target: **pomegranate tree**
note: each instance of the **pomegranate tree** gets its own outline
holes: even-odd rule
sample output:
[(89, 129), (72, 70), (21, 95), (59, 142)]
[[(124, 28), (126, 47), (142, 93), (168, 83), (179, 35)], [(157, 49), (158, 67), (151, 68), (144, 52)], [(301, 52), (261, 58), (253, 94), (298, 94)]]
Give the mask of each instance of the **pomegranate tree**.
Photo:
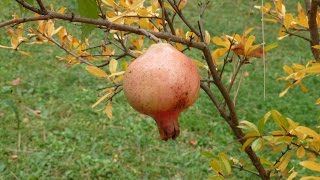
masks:
[(125, 95), (129, 103), (133, 108), (141, 113), (151, 116), (156, 121), (160, 135), (163, 140), (174, 139), (179, 135), (179, 127), (178, 118), (180, 113), (195, 102), (198, 96), (200, 85), (200, 78), (196, 67), (190, 59), (182, 53), (167, 43), (159, 43), (153, 45), (142, 55), (130, 64), (126, 72), (123, 86)]

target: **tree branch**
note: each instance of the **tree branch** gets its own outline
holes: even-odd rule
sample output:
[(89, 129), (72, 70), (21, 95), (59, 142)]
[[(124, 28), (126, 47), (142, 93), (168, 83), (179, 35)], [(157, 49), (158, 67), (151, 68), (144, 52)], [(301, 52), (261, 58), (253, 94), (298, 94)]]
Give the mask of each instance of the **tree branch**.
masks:
[(201, 37), (200, 33), (188, 22), (182, 13), (179, 9), (177, 5), (173, 2), (170, 0), (168, 0), (168, 1), (172, 7), (184, 23), (188, 26), (191, 31), (195, 33), (198, 37)]
[(37, 2), (40, 8), (43, 13), (47, 14), (47, 10), (42, 2), (42, 0), (37, 0)]
[(232, 168), (235, 168), (240, 170), (241, 171), (245, 171), (260, 177), (259, 173), (256, 172), (248, 169), (246, 169), (242, 166), (232, 165)]
[(291, 32), (287, 30), (283, 31), (290, 36), (294, 36), (305, 40), (309, 42), (310, 43), (312, 43), (312, 40), (308, 38), (298, 34)]
[(310, 37), (312, 41), (311, 44), (310, 42), (311, 48), (310, 46), (313, 55), (316, 61), (319, 62), (320, 62), (320, 53), (319, 49), (316, 49), (312, 47), (312, 46), (316, 45), (319, 45), (319, 35), (318, 30), (317, 17), (318, 11), (317, 13), (319, 1), (317, 0), (312, 0), (311, 3), (310, 12), (308, 15), (308, 21), (309, 27)]
[(54, 39), (45, 35), (46, 34), (43, 34), (38, 31), (38, 33), (39, 33), (46, 38), (51, 42), (55, 44), (57, 46), (62, 49), (69, 54), (74, 57), (78, 59), (79, 59), (80, 62), (91, 66), (97, 66), (89, 62), (83, 58), (78, 56), (74, 53), (71, 51), (67, 49), (59, 43)]
[[(239, 121), (237, 115), (236, 116), (235, 106), (227, 90), (220, 80), (219, 74), (213, 62), (212, 55), (211, 57), (210, 51), (206, 45), (205, 48), (202, 50), (209, 68), (215, 83), (217, 87), (221, 93), (223, 97), (224, 98), (230, 113), (230, 117), (226, 117), (225, 119), (234, 133), (236, 137), (241, 144), (242, 144), (246, 143), (245, 142), (244, 138), (243, 140), (244, 134), (240, 128), (238, 128)], [(257, 155), (252, 149), (250, 145), (245, 150), (251, 161), (259, 173), (261, 178), (265, 180), (270, 179), (269, 175), (268, 174), (262, 164), (259, 157)]]

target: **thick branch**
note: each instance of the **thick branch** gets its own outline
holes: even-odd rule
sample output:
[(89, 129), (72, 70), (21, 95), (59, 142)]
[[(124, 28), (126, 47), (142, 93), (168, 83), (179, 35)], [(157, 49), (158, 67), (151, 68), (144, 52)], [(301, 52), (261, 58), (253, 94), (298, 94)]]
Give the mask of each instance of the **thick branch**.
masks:
[[(213, 60), (209, 50), (207, 46), (203, 49), (203, 52), (209, 68), (212, 74), (212, 76), (216, 85), (217, 86), (226, 102), (228, 108), (230, 112), (230, 117), (225, 118), (225, 119), (231, 128), (237, 138), (241, 144), (245, 144), (244, 134), (240, 128), (238, 128), (238, 118), (236, 114), (235, 107), (235, 106), (227, 90), (220, 80), (220, 77), (214, 64), (213, 65)], [(251, 161), (255, 167), (258, 171), (262, 179), (270, 179), (269, 175), (268, 174), (262, 164), (259, 158), (255, 152), (254, 152), (250, 146), (248, 146), (245, 150), (245, 151), (251, 160)]]
[(312, 46), (320, 44), (319, 43), (318, 25), (317, 22), (317, 12), (318, 8), (319, 0), (312, 0), (309, 14), (308, 15), (308, 21), (309, 27), (310, 37), (312, 41), (311, 44), (310, 42), (311, 47), (310, 47), (314, 57), (317, 62), (320, 62), (320, 53), (319, 49), (316, 49), (312, 47)]

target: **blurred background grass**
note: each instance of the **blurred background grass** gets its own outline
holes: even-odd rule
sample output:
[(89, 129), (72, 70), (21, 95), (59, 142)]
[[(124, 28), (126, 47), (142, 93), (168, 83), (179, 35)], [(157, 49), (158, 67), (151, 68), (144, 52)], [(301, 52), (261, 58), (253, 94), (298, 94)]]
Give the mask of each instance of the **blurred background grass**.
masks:
[[(98, 80), (87, 73), (81, 65), (70, 67), (56, 59), (56, 56), (63, 55), (62, 51), (51, 45), (31, 46), (25, 45), (20, 48), (31, 53), (33, 58), (23, 56), (16, 52), (0, 49), (0, 179), (84, 179), (101, 178), (124, 179), (202, 179), (210, 177), (209, 160), (200, 155), (203, 150), (215, 153), (222, 151), (233, 157), (245, 159), (245, 155), (240, 152), (238, 143), (234, 139), (230, 130), (221, 118), (203, 92), (195, 105), (183, 113), (180, 118), (181, 136), (175, 141), (164, 142), (160, 140), (155, 124), (152, 119), (137, 113), (128, 105), (121, 93), (113, 102), (114, 119), (109, 120), (102, 111), (98, 112), (90, 107), (97, 99), (97, 88), (103, 86), (104, 81)], [(254, 59), (252, 63), (244, 68), (250, 75), (243, 79), (237, 101), (237, 111), (240, 119), (255, 122), (271, 109), (276, 109), (285, 115), (305, 125), (314, 127), (319, 125), (319, 109), (314, 105), (315, 99), (319, 94), (316, 89), (319, 85), (319, 79), (311, 78), (306, 81), (309, 91), (306, 95), (298, 89), (293, 89), (284, 98), (278, 98), (278, 94), (283, 90), (284, 85), (275, 79), (283, 75), (282, 66), (294, 62), (303, 63), (312, 58), (306, 42), (294, 38), (288, 38), (279, 42), (280, 46), (267, 54), (267, 68), (266, 99), (263, 101), (263, 62), (259, 59)], [(212, 36), (219, 36), (225, 34), (241, 33), (249, 27), (255, 27), (254, 33), (257, 37), (257, 42), (261, 42), (261, 25), (259, 11), (252, 7), (261, 1), (233, 0), (214, 0), (205, 14), (205, 26)], [(277, 42), (277, 26), (266, 23), (266, 44)], [(186, 15), (190, 21), (197, 20), (199, 14), (195, 3), (189, 1), (186, 11)], [(10, 15), (18, 9), (14, 3), (9, 3), (1, 12), (0, 20), (10, 19)], [(65, 6), (71, 11), (75, 10), (74, 1), (66, 1), (56, 0), (56, 7)], [(16, 102), (21, 121), (19, 129), (14, 113), (7, 102)], [(10, 43), (4, 28), (0, 30), (0, 44), (4, 45)], [(21, 78), (22, 82), (17, 86), (10, 86), (11, 81), (17, 78)], [(71, 26), (68, 30), (79, 34), (76, 26)], [(249, 177), (244, 173), (240, 172), (236, 174), (240, 178)], [(197, 59), (197, 52), (189, 54)], [(291, 0), (289, 6), (295, 11)]]

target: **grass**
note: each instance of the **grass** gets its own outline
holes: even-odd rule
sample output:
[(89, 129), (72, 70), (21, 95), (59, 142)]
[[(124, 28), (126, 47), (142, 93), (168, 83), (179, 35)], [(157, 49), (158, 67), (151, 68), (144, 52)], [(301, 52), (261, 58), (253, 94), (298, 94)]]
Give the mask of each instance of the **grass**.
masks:
[[(210, 176), (209, 160), (201, 155), (202, 151), (218, 152), (225, 151), (231, 156), (243, 158), (238, 145), (234, 140), (231, 133), (203, 92), (195, 105), (182, 114), (180, 120), (182, 133), (176, 141), (161, 142), (155, 125), (152, 119), (137, 113), (128, 105), (122, 94), (118, 95), (113, 103), (114, 118), (110, 121), (103, 113), (90, 108), (97, 98), (97, 88), (103, 86), (103, 82), (89, 75), (82, 66), (67, 67), (65, 63), (57, 61), (55, 57), (64, 53), (59, 49), (48, 45), (44, 46), (22, 46), (27, 51), (32, 52), (32, 58), (27, 58), (15, 52), (0, 49), (0, 153), (0, 179), (90, 179), (99, 178), (122, 179), (204, 179)], [(283, 87), (283, 83), (275, 80), (284, 74), (281, 69), (284, 64), (289, 64), (293, 62), (302, 62), (312, 58), (306, 42), (292, 38), (279, 42), (281, 46), (268, 54), (267, 69), (266, 99), (263, 101), (263, 64), (260, 59), (256, 59), (244, 69), (250, 74), (242, 83), (237, 102), (239, 119), (255, 122), (271, 109), (277, 109), (285, 115), (303, 124), (314, 127), (319, 124), (319, 109), (314, 105), (315, 99), (318, 95), (316, 87), (320, 84), (318, 79), (309, 79), (306, 84), (310, 89), (309, 93), (305, 94), (296, 89), (292, 90), (283, 98), (277, 98)], [(254, 27), (259, 42), (261, 42), (259, 12), (251, 7), (258, 2), (241, 0), (218, 0), (213, 2), (205, 17), (209, 20), (204, 23), (212, 36), (217, 36), (223, 33), (231, 34), (235, 32), (240, 33), (248, 27)], [(266, 32), (266, 44), (276, 42), (276, 27), (267, 23)], [(187, 11), (187, 16), (193, 21), (198, 15), (192, 3)], [(8, 44), (4, 28), (0, 34), (0, 44)], [(22, 78), (22, 83), (17, 86), (11, 86), (10, 82), (18, 77)], [(16, 109), (20, 116), (19, 124), (12, 109)], [(240, 171), (237, 176), (243, 179), (249, 177)], [(197, 144), (189, 143), (196, 140)], [(0, 19), (10, 18), (7, 16)]]

